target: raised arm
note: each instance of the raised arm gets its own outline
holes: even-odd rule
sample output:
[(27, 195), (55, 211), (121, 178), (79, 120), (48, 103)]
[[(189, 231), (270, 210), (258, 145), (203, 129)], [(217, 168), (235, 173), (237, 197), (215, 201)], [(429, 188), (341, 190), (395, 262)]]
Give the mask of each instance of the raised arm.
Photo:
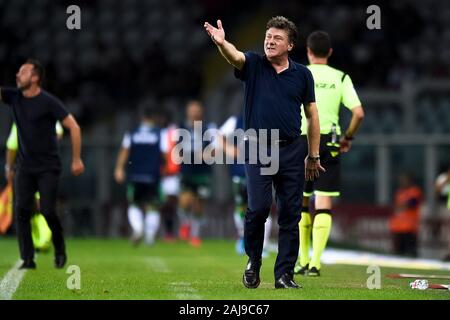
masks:
[(319, 157), (320, 133), (320, 127), (317, 107), (316, 103), (312, 102), (304, 105), (304, 109), (307, 122), (308, 153), (308, 155), (305, 161), (305, 176), (306, 180), (313, 180), (318, 177), (320, 173), (319, 171), (326, 171), (320, 164), (320, 158), (314, 159), (313, 157)]
[(71, 170), (73, 175), (78, 176), (84, 172), (84, 165), (81, 159), (81, 130), (78, 124), (73, 116), (69, 114), (62, 122), (62, 125), (70, 131), (71, 140), (72, 146), (72, 159)]
[(213, 26), (207, 22), (205, 22), (204, 27), (206, 31), (218, 48), (219, 51), (226, 60), (237, 69), (242, 70), (245, 62), (245, 57), (244, 53), (236, 49), (234, 45), (229, 42), (225, 40), (225, 32), (222, 26), (221, 20), (217, 20), (217, 28)]

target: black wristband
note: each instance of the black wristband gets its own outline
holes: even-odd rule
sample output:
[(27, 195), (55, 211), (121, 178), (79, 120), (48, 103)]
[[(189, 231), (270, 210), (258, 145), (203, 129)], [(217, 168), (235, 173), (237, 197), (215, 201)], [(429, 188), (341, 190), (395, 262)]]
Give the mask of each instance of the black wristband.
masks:
[(347, 135), (345, 135), (344, 138), (349, 141), (355, 140), (354, 139), (354, 137), (350, 137)]
[(314, 156), (308, 155), (307, 157), (309, 160), (318, 161), (320, 160), (320, 155)]

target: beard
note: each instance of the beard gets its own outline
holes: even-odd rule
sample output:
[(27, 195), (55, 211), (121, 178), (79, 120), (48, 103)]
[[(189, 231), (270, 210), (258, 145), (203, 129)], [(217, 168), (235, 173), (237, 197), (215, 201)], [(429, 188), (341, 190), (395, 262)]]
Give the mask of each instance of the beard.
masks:
[(17, 88), (22, 91), (24, 91), (30, 88), (32, 83), (31, 84), (31, 79), (30, 81), (24, 82), (17, 82)]

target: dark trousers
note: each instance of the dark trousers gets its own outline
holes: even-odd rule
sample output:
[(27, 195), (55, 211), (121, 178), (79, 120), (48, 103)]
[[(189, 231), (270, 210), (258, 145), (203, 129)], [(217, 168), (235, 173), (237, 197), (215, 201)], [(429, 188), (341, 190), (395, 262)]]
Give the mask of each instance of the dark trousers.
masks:
[(397, 254), (413, 257), (417, 257), (417, 234), (412, 232), (410, 233), (395, 233), (393, 234), (394, 246), (394, 253)]
[(165, 235), (168, 236), (174, 236), (175, 234), (175, 227), (177, 208), (178, 199), (176, 196), (170, 195), (169, 195), (166, 200), (165, 202), (160, 209), (161, 215), (162, 215), (165, 228)]
[(34, 206), (34, 199), (36, 191), (40, 191), (40, 211), (44, 216), (48, 225), (52, 232), (52, 238), (55, 251), (55, 255), (65, 254), (65, 246), (61, 224), (56, 213), (56, 204), (58, 185), (59, 171), (52, 171), (32, 172), (20, 167), (16, 173), (14, 187), (14, 203), (19, 245), (20, 252), (22, 260), (30, 260), (34, 258), (34, 248), (32, 240), (30, 218), (32, 214)]
[(298, 224), (301, 217), (301, 209), (304, 178), (304, 162), (306, 146), (299, 139), (284, 147), (280, 147), (279, 154), (279, 171), (273, 175), (261, 175), (261, 165), (255, 164), (245, 164), (247, 182), (248, 198), (248, 206), (245, 218), (244, 239), (246, 253), (253, 262), (261, 259), (264, 239), (264, 224), (269, 214), (272, 202), (272, 183), (275, 189), (278, 214), (279, 235), (278, 244), (278, 253), (274, 269), (275, 280), (285, 273), (293, 273), (299, 250), (299, 229)]

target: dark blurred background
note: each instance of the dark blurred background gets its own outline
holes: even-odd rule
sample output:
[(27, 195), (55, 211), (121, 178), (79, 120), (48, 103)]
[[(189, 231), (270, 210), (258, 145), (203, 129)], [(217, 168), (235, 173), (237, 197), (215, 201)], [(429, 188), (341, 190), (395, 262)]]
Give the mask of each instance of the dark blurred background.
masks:
[[(300, 33), (299, 43), (293, 54), (293, 59), (306, 65), (305, 39), (312, 30), (321, 29), (330, 33), (334, 50), (329, 64), (343, 70), (351, 76), (366, 112), (366, 117), (351, 152), (343, 157), (343, 186), (331, 239), (337, 243), (387, 251), (391, 248), (388, 237), (387, 218), (391, 214), (397, 175), (411, 171), (424, 193), (420, 239), (420, 255), (432, 257), (439, 256), (446, 248), (449, 215), (434, 189), (435, 178), (450, 164), (450, 2), (446, 0), (364, 1), (269, 1), (145, 0), (53, 1), (0, 0), (0, 85), (15, 86), (15, 72), (27, 57), (33, 57), (42, 61), (47, 71), (46, 89), (61, 98), (80, 123), (83, 131), (83, 158), (87, 167), (86, 173), (80, 178), (72, 178), (69, 171), (70, 145), (67, 135), (60, 148), (65, 166), (61, 182), (61, 214), (67, 234), (78, 236), (125, 236), (128, 230), (125, 212), (125, 189), (114, 182), (113, 168), (123, 133), (136, 123), (138, 107), (150, 100), (157, 103), (161, 109), (171, 112), (174, 123), (183, 121), (185, 102), (191, 98), (198, 98), (204, 103), (207, 120), (220, 125), (228, 117), (242, 109), (242, 84), (233, 78), (232, 69), (220, 56), (202, 27), (205, 20), (214, 23), (218, 18), (222, 20), (227, 39), (243, 51), (251, 50), (262, 52), (266, 20), (275, 15), (284, 15), (297, 23)], [(208, 226), (203, 233), (211, 237), (234, 237), (230, 182), (214, 186), (214, 194), (207, 208)], [(0, 164), (4, 163), (4, 142), (10, 129), (11, 119), (8, 108), (4, 107), (0, 109)], [(66, 29), (66, 7), (75, 3), (81, 7), (81, 30)], [(366, 8), (373, 3), (381, 7), (381, 30), (368, 30)], [(216, 166), (214, 173), (219, 180), (229, 182), (226, 166)], [(343, 110), (341, 122), (346, 127), (351, 115)], [(0, 186), (5, 185), (5, 178), (0, 177)]]

